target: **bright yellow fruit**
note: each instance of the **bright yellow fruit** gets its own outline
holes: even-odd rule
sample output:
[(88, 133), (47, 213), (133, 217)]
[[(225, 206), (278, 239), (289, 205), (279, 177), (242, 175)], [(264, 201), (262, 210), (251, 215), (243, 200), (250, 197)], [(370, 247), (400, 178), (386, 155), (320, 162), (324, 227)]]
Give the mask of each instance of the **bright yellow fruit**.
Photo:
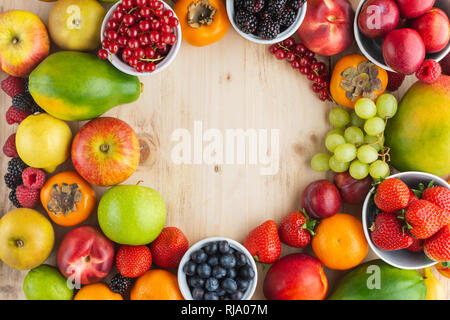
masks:
[(424, 280), (427, 287), (427, 291), (426, 300), (444, 300), (445, 298), (445, 294), (444, 289), (442, 285), (439, 280), (435, 277), (430, 267), (426, 268), (422, 270)]
[(16, 135), (16, 145), (17, 151), (21, 159), (28, 165), (35, 168), (42, 168), (50, 173), (54, 171), (56, 167), (65, 161), (70, 155), (70, 148), (72, 137), (72, 133), (70, 128), (64, 121), (57, 119), (46, 113), (28, 116), (18, 127)]

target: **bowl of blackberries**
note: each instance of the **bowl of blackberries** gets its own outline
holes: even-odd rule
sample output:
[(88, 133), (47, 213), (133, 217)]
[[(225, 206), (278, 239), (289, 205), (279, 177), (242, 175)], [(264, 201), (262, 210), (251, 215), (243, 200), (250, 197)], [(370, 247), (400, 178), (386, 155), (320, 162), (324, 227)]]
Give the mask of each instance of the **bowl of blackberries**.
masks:
[(243, 37), (253, 42), (263, 44), (273, 44), (284, 40), (294, 34), (300, 26), (305, 16), (307, 8), (306, 0), (227, 0), (226, 3), (228, 16), (235, 30)]
[(236, 241), (227, 238), (219, 237), (210, 237), (202, 240), (193, 245), (185, 254), (182, 259), (178, 271), (178, 281), (181, 292), (186, 300), (250, 300), (256, 288), (257, 280), (257, 270), (254, 260), (246, 248)]

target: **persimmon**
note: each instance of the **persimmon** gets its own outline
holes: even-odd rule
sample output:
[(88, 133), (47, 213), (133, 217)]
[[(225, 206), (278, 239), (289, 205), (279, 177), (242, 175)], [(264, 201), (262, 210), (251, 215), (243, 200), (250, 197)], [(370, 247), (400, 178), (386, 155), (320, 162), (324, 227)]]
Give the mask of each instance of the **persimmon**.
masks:
[(330, 92), (332, 97), (337, 104), (353, 109), (357, 100), (362, 97), (368, 98), (375, 100), (385, 91), (388, 83), (388, 75), (386, 71), (372, 63), (362, 55), (358, 54), (350, 54), (340, 59), (335, 66), (332, 75), (330, 83)]
[(59, 225), (66, 226), (74, 226), (84, 221), (89, 217), (96, 205), (97, 199), (95, 191), (79, 174), (73, 171), (66, 171), (55, 175), (48, 179), (41, 190), (40, 197), (42, 204), (52, 221)]
[(182, 31), (182, 36), (185, 41), (194, 46), (205, 46), (218, 41), (225, 36), (230, 24), (225, 6), (222, 0), (178, 0), (174, 6), (174, 10), (180, 22), (180, 26)]

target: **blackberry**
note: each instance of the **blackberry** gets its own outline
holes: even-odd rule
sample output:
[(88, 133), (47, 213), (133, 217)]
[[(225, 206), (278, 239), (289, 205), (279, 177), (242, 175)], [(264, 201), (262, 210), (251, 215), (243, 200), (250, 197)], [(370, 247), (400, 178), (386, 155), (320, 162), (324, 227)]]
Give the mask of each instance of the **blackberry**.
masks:
[(24, 92), (27, 94), (29, 94), (29, 81), (28, 78), (25, 82), (24, 87)]
[(110, 284), (110, 288), (113, 292), (121, 294), (127, 291), (130, 286), (131, 286), (132, 282), (132, 278), (124, 277), (119, 273), (118, 273), (111, 279)]
[(276, 16), (280, 15), (284, 8), (286, 4), (287, 0), (270, 0), (267, 7), (268, 12), (274, 16)]
[(35, 103), (34, 104), (31, 108), (30, 112), (32, 113), (30, 114), (41, 113), (45, 113), (45, 110), (44, 110), (39, 106)]
[(30, 111), (33, 106), (35, 103), (33, 99), (30, 94), (24, 94), (20, 93), (13, 97), (12, 102), (13, 107), (17, 110), (22, 111)]
[(8, 166), (7, 171), (13, 175), (16, 176), (21, 176), (23, 171), (28, 167), (20, 158), (13, 158), (8, 162)]
[(279, 22), (281, 26), (288, 27), (292, 25), (295, 22), (297, 14), (296, 10), (293, 9), (289, 7), (285, 7), (283, 10), (281, 15), (280, 16)]
[(244, 2), (247, 0), (235, 0), (234, 5), (235, 3), (235, 10), (236, 12), (241, 9), (245, 9), (244, 4)]
[(280, 24), (273, 20), (269, 18), (265, 18), (265, 19), (260, 20), (257, 31), (257, 35), (262, 39), (266, 40), (270, 40), (276, 38), (280, 32)]
[(243, 5), (246, 10), (252, 13), (257, 13), (261, 11), (264, 7), (265, 3), (265, 0), (243, 0)]
[(235, 17), (235, 19), (236, 23), (240, 30), (246, 33), (250, 34), (255, 32), (257, 28), (258, 22), (256, 16), (244, 10), (239, 10), (241, 11), (238, 11)]
[(5, 182), (6, 186), (10, 189), (16, 189), (17, 187), (18, 186), (24, 184), (20, 175), (17, 176), (10, 173), (6, 173), (4, 177)]
[(10, 191), (9, 195), (9, 199), (16, 208), (20, 208), (22, 207), (18, 200), (16, 196), (16, 190), (14, 189)]
[(287, 6), (288, 6), (293, 9), (300, 9), (306, 2), (306, 0), (288, 0)]

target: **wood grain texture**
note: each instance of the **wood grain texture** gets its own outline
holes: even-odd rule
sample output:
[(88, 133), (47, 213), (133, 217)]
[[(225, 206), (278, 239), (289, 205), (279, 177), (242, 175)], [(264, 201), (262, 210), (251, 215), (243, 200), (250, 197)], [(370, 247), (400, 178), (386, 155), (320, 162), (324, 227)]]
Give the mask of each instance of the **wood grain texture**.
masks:
[[(325, 150), (323, 139), (330, 127), (326, 117), (333, 104), (320, 102), (312, 91), (309, 81), (302, 75), (291, 68), (288, 63), (278, 61), (268, 54), (267, 47), (251, 43), (242, 38), (231, 28), (223, 40), (215, 44), (200, 49), (183, 42), (177, 58), (164, 72), (148, 77), (141, 77), (145, 90), (138, 102), (112, 109), (104, 115), (117, 117), (129, 123), (149, 146), (149, 156), (126, 183), (133, 184), (142, 179), (142, 185), (154, 188), (160, 192), (165, 200), (168, 211), (167, 225), (182, 228), (191, 244), (205, 237), (220, 235), (243, 241), (248, 231), (269, 218), (278, 222), (290, 211), (297, 209), (301, 191), (313, 180), (332, 177), (331, 174), (316, 173), (309, 168), (309, 161), (313, 154)], [(258, 165), (175, 165), (171, 159), (171, 151), (175, 143), (171, 141), (171, 133), (178, 128), (185, 128), (193, 132), (194, 121), (202, 121), (204, 129), (215, 128), (223, 132), (227, 129), (280, 129), (280, 168), (275, 176), (262, 176)], [(13, 270), (0, 262), (0, 299), (23, 299), (22, 282), (26, 272)], [(11, 9), (24, 9), (36, 13), (46, 22), (52, 4), (33, 0), (0, 0), (0, 12)], [(12, 209), (6, 187), (0, 183), (0, 216)], [(0, 127), (0, 139), (2, 143), (17, 127), (7, 125), (4, 119)], [(259, 283), (254, 299), (263, 299), (262, 284), (266, 270), (259, 267)], [(326, 270), (332, 290), (338, 280), (345, 272)], [(11, 104), (11, 100), (3, 91), (0, 95), (1, 111), (3, 115)], [(69, 228), (55, 226), (57, 237), (55, 249)], [(349, 212), (360, 218), (360, 206), (344, 206), (343, 212)], [(0, 174), (4, 175), (9, 159), (2, 154), (0, 162)], [(402, 95), (415, 78), (410, 77), (399, 91)], [(450, 298), (449, 280), (440, 277), (447, 293)], [(283, 246), (282, 255), (300, 251)], [(47, 262), (55, 265), (55, 250)], [(96, 224), (95, 212), (86, 223)], [(71, 123), (74, 132), (84, 123)], [(70, 163), (65, 163), (59, 170), (71, 168)], [(370, 260), (376, 258), (371, 251), (366, 259)], [(358, 51), (355, 44), (347, 53)], [(321, 59), (332, 64), (335, 59)], [(96, 188), (100, 195), (106, 189)], [(359, 0), (352, 0), (355, 9)], [(1, 73), (0, 81), (7, 76)]]

